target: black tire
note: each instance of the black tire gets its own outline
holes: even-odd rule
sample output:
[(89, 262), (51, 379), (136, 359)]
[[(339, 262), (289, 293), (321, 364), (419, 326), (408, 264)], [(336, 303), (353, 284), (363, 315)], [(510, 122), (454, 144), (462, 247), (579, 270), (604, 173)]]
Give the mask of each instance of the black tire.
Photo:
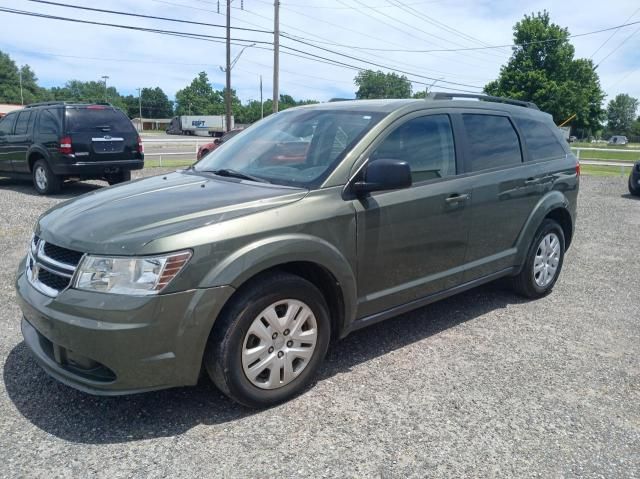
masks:
[[(549, 219), (545, 219), (534, 236), (534, 239), (528, 250), (524, 266), (518, 275), (513, 278), (512, 287), (515, 292), (525, 297), (532, 299), (543, 297), (551, 292), (561, 272), (565, 251), (565, 236), (562, 228), (556, 221)], [(554, 276), (548, 284), (541, 286), (536, 282), (534, 275), (534, 262), (543, 238), (552, 233), (559, 239), (560, 247), (558, 264)]]
[[(310, 282), (300, 277), (286, 273), (269, 273), (257, 277), (247, 283), (235, 294), (217, 319), (209, 339), (204, 358), (204, 365), (211, 379), (221, 391), (232, 399), (248, 407), (255, 408), (269, 407), (287, 400), (300, 393), (315, 375), (326, 354), (331, 335), (331, 328), (327, 304), (320, 291)], [(242, 363), (242, 350), (247, 332), (253, 322), (268, 306), (285, 299), (292, 299), (304, 302), (314, 314), (317, 326), (317, 337), (315, 349), (307, 364), (297, 377), (286, 385), (272, 389), (262, 389), (251, 383), (245, 374)]]
[(113, 185), (131, 180), (131, 172), (132, 171), (128, 170), (126, 171), (122, 171), (119, 173), (112, 175), (107, 176), (106, 180), (110, 184), (108, 185)]
[(47, 163), (44, 159), (38, 159), (33, 166), (32, 177), (34, 188), (39, 194), (44, 195), (54, 194), (60, 191), (62, 183), (62, 178), (54, 174)]
[(629, 177), (628, 184), (629, 193), (634, 196), (640, 196), (640, 186), (634, 184), (632, 180), (633, 176), (633, 174), (632, 173)]

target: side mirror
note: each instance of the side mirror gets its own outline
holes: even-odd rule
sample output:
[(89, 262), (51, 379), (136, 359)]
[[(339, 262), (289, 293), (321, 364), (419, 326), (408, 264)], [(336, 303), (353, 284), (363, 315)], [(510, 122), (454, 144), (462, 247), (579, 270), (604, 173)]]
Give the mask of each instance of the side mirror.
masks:
[(407, 188), (412, 185), (412, 180), (410, 167), (407, 162), (397, 159), (378, 159), (370, 162), (366, 167), (364, 174), (364, 181), (359, 181), (353, 184), (355, 193), (360, 195), (375, 191), (380, 191)]

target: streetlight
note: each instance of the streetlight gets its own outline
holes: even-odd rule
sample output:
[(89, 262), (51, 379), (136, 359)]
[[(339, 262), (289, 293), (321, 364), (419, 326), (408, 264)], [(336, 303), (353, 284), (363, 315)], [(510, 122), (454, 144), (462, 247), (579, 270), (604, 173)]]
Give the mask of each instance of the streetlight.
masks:
[[(236, 56), (233, 61), (229, 62), (229, 47), (227, 42), (227, 68), (219, 67), (222, 72), (226, 73), (226, 80), (225, 103), (225, 127), (226, 131), (230, 131), (231, 117), (231, 71), (241, 56), (245, 49), (252, 47), (256, 45), (256, 43), (253, 43), (242, 48)], [(227, 13), (229, 16), (229, 9)]]
[(434, 79), (434, 80), (431, 84), (425, 87), (425, 96), (429, 96), (429, 92), (434, 86), (437, 82), (444, 79), (444, 77), (438, 77), (440, 78)]
[(141, 107), (141, 93), (142, 89), (141, 88), (137, 88), (137, 89), (139, 93), (139, 130), (141, 134), (143, 130), (142, 110)]
[(105, 75), (104, 75), (100, 78), (102, 78), (104, 82), (105, 96), (105, 102), (108, 102), (107, 83), (108, 78), (109, 80), (109, 76)]
[(25, 106), (24, 105), (23, 89), (22, 78), (22, 68), (20, 68), (19, 71), (19, 79), (20, 87), (21, 105)]

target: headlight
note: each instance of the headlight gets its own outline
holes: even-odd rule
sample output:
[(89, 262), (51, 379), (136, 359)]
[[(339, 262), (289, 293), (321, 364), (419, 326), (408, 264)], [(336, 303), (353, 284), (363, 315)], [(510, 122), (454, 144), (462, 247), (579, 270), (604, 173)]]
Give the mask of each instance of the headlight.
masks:
[(118, 257), (85, 256), (78, 268), (74, 287), (78, 289), (109, 293), (137, 295), (151, 295), (156, 294), (160, 291), (180, 272), (192, 255), (191, 251), (183, 251), (161, 256), (132, 258)]

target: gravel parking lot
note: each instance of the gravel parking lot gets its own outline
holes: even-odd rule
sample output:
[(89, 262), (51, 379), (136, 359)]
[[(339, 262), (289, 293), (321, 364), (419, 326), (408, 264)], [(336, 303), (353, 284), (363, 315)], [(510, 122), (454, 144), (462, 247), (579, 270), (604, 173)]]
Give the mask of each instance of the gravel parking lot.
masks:
[(626, 179), (582, 177), (578, 228), (557, 287), (549, 297), (533, 302), (523, 301), (498, 285), (486, 286), (357, 332), (332, 347), (319, 380), (307, 393), (284, 405), (265, 411), (249, 411), (224, 398), (207, 380), (194, 387), (116, 398), (95, 398), (59, 384), (40, 371), (22, 341), (13, 285), (14, 268), (23, 254), (36, 217), (58, 201), (97, 189), (100, 182), (68, 185), (59, 197), (43, 198), (34, 194), (28, 183), (0, 179), (0, 249), (5, 266), (0, 273), (0, 359), (3, 380), (0, 385), (0, 475), (4, 477), (399, 477), (640, 477), (640, 201), (626, 194)]

